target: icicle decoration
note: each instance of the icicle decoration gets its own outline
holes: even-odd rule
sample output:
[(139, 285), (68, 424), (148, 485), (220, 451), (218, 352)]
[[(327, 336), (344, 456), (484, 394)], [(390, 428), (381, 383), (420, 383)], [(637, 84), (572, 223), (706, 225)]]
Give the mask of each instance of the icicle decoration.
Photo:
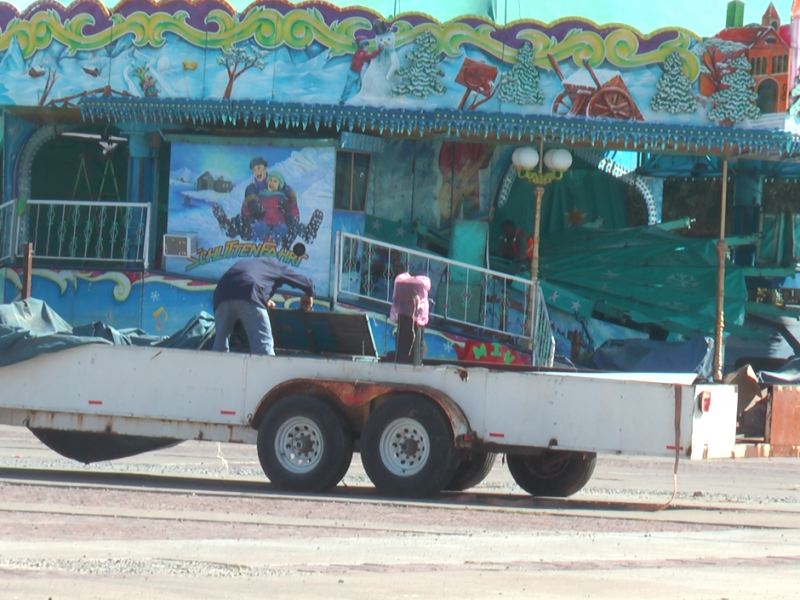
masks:
[(131, 98), (83, 98), (79, 104), (83, 119), (88, 122), (96, 121), (171, 123), (190, 122), (194, 124), (231, 124), (242, 122), (246, 127), (263, 120), (266, 127), (286, 125), (307, 129), (311, 123), (318, 132), (322, 126), (340, 131), (375, 129), (381, 134), (388, 131), (391, 135), (420, 136), (434, 134), (489, 139), (508, 139), (523, 143), (533, 142), (541, 136), (564, 144), (579, 145), (588, 143), (600, 147), (624, 147), (665, 150), (678, 149), (696, 153), (750, 152), (788, 157), (800, 155), (800, 136), (780, 130), (747, 130), (716, 126), (682, 126), (546, 115), (528, 116), (447, 109), (421, 110), (263, 102), (259, 101), (171, 100)]

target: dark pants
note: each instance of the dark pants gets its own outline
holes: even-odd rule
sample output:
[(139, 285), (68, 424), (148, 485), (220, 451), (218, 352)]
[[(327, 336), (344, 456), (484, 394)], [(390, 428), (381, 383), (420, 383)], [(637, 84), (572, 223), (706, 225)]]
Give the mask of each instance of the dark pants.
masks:
[(395, 362), (400, 363), (417, 365), (418, 366), (422, 364), (424, 327), (419, 326), (411, 317), (399, 314), (398, 319), (396, 339)]

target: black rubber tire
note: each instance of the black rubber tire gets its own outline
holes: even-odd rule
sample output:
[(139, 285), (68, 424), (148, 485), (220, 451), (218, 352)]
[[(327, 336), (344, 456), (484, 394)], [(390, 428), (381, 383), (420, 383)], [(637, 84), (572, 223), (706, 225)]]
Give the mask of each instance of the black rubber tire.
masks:
[[(371, 481), (382, 494), (397, 497), (426, 497), (440, 492), (452, 478), (459, 464), (460, 454), (455, 448), (453, 430), (449, 420), (441, 409), (430, 399), (414, 395), (398, 395), (381, 404), (368, 418), (361, 437), (361, 457), (364, 468)], [(400, 419), (410, 419), (418, 423), (406, 430), (415, 445), (414, 436), (423, 436), (417, 440), (427, 440), (427, 458), (416, 461), (403, 452), (397, 453), (395, 465), (386, 465), (381, 455), (381, 443), (384, 435)], [(400, 474), (402, 461), (407, 461), (411, 474)], [(418, 449), (424, 448), (422, 444), (417, 444)], [(405, 438), (403, 445), (407, 444), (409, 438)]]
[(590, 479), (594, 471), (596, 463), (596, 453), (589, 453), (548, 450), (537, 456), (528, 456), (508, 455), (507, 460), (509, 469), (516, 483), (524, 490), (534, 496), (567, 497), (573, 495), (582, 489)]
[(467, 459), (462, 459), (451, 481), (446, 485), (444, 489), (450, 491), (463, 491), (474, 487), (482, 482), (488, 475), (494, 466), (497, 455), (496, 453), (474, 453)]
[[(282, 399), (269, 409), (260, 424), (257, 442), (257, 448), (259, 460), (266, 475), (275, 486), (283, 490), (315, 493), (327, 490), (336, 486), (346, 474), (352, 459), (354, 441), (352, 432), (344, 416), (328, 402), (309, 395), (293, 395)], [(279, 456), (276, 447), (276, 442), (282, 428), (292, 419), (297, 417), (312, 422), (321, 440), (322, 451), (314, 465), (301, 472), (293, 472), (285, 464), (291, 460), (285, 455)], [(309, 428), (300, 423), (296, 427), (297, 431), (309, 433)], [(287, 435), (291, 435), (292, 428), (288, 429)]]

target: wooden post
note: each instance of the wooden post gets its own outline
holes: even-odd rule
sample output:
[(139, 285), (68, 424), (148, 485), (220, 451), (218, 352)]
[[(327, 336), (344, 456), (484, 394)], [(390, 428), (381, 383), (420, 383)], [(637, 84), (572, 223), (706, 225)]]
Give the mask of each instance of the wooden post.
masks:
[(723, 348), (724, 318), (724, 290), (725, 262), (727, 254), (727, 244), (725, 240), (727, 192), (728, 166), (728, 159), (724, 157), (722, 173), (722, 197), (721, 202), (719, 239), (716, 246), (718, 262), (715, 326), (713, 378), (717, 382), (721, 382), (723, 378)]
[(23, 265), (21, 298), (25, 300), (31, 297), (31, 281), (33, 262), (33, 245), (30, 241), (23, 244)]

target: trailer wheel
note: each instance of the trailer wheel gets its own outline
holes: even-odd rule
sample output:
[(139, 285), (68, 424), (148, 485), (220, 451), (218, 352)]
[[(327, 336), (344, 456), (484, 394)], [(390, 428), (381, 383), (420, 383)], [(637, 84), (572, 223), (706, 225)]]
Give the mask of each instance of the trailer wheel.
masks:
[(437, 405), (428, 399), (412, 395), (402, 395), (393, 398), (380, 405), (368, 418), (361, 437), (361, 452), (363, 465), (368, 476), (377, 489), (384, 494), (401, 497), (425, 497), (439, 492), (451, 481), (459, 463), (459, 453), (455, 450), (453, 432), (449, 421)]
[(444, 489), (450, 491), (463, 491), (474, 487), (482, 482), (486, 478), (493, 468), (496, 458), (496, 453), (474, 453), (469, 459), (461, 461), (451, 481), (446, 485)]
[(316, 397), (305, 395), (293, 395), (280, 400), (266, 413), (260, 425), (257, 441), (258, 456), (263, 470), (270, 481), (280, 489), (304, 492), (319, 492), (337, 486), (349, 468), (353, 452), (353, 435), (344, 416), (328, 403)]
[(591, 477), (594, 471), (596, 463), (596, 453), (589, 453), (558, 451), (552, 451), (548, 450), (537, 456), (526, 456), (508, 455), (508, 467), (516, 483), (524, 490), (534, 496), (567, 497), (576, 493), (584, 487)]

